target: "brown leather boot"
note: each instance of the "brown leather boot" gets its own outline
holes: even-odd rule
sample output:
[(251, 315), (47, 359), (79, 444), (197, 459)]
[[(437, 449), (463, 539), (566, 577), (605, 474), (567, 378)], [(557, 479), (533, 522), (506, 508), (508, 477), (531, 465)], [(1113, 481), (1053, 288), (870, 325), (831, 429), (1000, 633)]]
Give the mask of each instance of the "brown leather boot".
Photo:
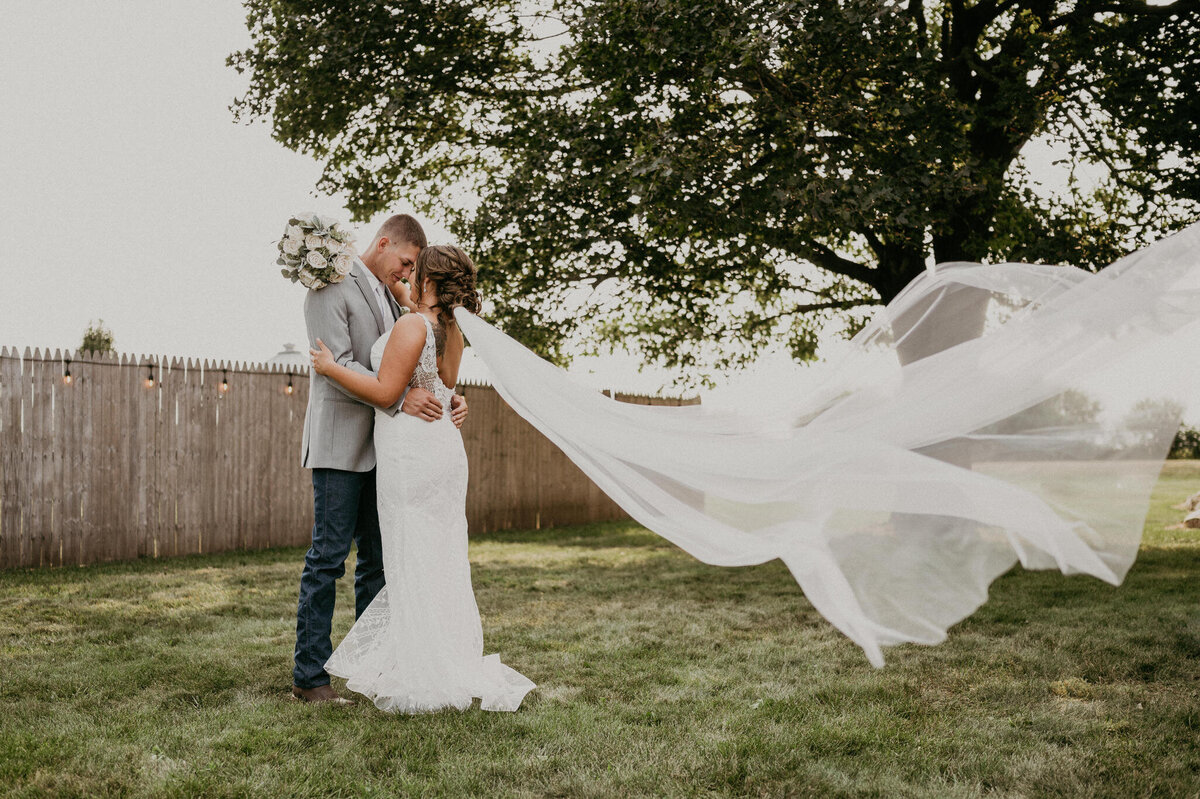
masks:
[(303, 689), (292, 685), (291, 699), (311, 703), (330, 703), (340, 706), (354, 705), (353, 701), (339, 696), (332, 686), (327, 684), (310, 689)]

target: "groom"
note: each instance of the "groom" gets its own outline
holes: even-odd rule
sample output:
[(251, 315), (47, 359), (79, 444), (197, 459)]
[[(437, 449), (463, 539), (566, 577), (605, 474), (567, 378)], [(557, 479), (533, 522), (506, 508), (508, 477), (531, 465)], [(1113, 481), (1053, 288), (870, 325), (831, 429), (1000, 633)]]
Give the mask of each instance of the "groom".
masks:
[[(376, 494), (373, 436), (374, 408), (346, 393), (338, 384), (313, 372), (303, 434), (302, 466), (312, 469), (315, 523), (300, 582), (292, 697), (303, 701), (351, 704), (333, 689), (323, 665), (333, 652), (330, 636), (337, 581), (343, 575), (352, 540), (359, 546), (354, 580), (357, 619), (385, 584)], [(388, 218), (345, 280), (307, 293), (304, 312), (310, 347), (320, 338), (331, 349), (337, 362), (355, 371), (370, 375), (370, 353), (373, 343), (392, 326), (402, 311), (388, 288), (410, 275), (419, 253), (428, 242), (416, 218), (403, 214)], [(413, 387), (387, 413), (403, 412), (428, 421), (439, 419), (444, 409), (431, 392)], [(455, 425), (460, 426), (467, 413), (465, 398), (455, 395), (450, 412)]]

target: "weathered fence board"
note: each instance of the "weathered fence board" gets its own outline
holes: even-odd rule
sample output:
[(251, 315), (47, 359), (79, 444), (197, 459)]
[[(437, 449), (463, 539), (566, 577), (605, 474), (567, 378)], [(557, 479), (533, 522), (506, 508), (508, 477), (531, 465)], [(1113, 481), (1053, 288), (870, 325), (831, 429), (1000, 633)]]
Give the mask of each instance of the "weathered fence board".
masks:
[[(277, 366), (30, 350), (0, 349), (0, 568), (73, 565), (148, 557), (308, 544), (312, 525), (311, 478), (298, 464), (309, 377)], [(458, 389), (469, 399), (470, 416), (462, 431), (469, 462), (468, 520), (471, 533), (514, 528), (532, 528), (625, 518), (625, 514), (543, 436), (511, 410), (491, 387), (467, 384)], [(682, 401), (619, 396), (623, 401), (679, 405)]]

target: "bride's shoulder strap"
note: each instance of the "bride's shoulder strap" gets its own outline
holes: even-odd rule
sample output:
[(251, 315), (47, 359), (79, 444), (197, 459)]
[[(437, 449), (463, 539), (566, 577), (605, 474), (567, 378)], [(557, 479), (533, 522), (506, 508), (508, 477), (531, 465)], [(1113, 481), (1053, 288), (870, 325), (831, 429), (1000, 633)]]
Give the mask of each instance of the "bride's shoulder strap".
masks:
[(424, 324), (427, 340), (436, 337), (436, 331), (432, 322), (423, 314), (418, 312), (411, 314), (411, 315), (420, 317)]
[(412, 331), (423, 330), (428, 325), (428, 321), (421, 313), (410, 313), (405, 315), (395, 322), (394, 328), (403, 331)]
[(386, 335), (388, 340), (385, 346), (386, 350), (399, 350), (411, 348), (411, 351), (417, 351), (424, 346), (427, 339), (423, 325), (406, 317), (401, 317)]

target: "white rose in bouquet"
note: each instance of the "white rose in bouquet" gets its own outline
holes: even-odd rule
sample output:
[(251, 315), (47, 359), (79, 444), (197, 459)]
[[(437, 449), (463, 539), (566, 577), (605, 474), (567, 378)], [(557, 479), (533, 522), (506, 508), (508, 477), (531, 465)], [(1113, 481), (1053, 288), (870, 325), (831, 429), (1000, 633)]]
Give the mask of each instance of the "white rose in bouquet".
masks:
[(289, 217), (283, 237), (277, 242), (279, 253), (276, 263), (282, 267), (281, 274), (290, 281), (300, 283), (313, 291), (341, 281), (351, 272), (355, 251), (352, 244), (353, 236), (347, 231), (341, 228), (335, 219), (311, 213), (303, 213)]

